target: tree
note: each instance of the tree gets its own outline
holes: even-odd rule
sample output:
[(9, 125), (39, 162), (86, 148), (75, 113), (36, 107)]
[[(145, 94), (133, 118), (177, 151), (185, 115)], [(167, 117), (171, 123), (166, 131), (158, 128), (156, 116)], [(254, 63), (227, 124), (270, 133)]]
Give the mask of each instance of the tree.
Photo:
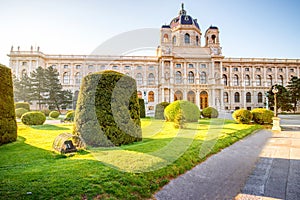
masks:
[(14, 76), (13, 80), (14, 90), (14, 98), (16, 102), (21, 101), (28, 102), (30, 103), (32, 99), (31, 97), (32, 95), (32, 87), (30, 78), (26, 75), (28, 74), (22, 74), (21, 78), (19, 79)]
[(297, 104), (300, 99), (300, 78), (299, 78), (295, 76), (293, 76), (291, 80), (288, 83), (287, 87), (291, 97), (291, 102), (293, 105), (293, 109), (294, 113), (296, 112)]
[(50, 107), (54, 107), (60, 112), (61, 105), (62, 106), (66, 106), (72, 103), (72, 92), (68, 90), (62, 90), (62, 86), (58, 78), (59, 74), (56, 69), (55, 69), (51, 66), (45, 70), (45, 79), (46, 97), (46, 101), (49, 106)]
[(45, 103), (45, 99), (43, 95), (47, 90), (45, 86), (46, 82), (45, 77), (45, 72), (46, 70), (41, 67), (39, 67), (31, 73), (31, 86), (32, 92), (31, 99), (33, 100), (37, 100), (39, 105), (39, 110), (41, 110), (41, 104)]
[(277, 84), (270, 88), (269, 92), (268, 90), (268, 95), (269, 103), (270, 107), (274, 106), (274, 92), (273, 94), (272, 89), (274, 86), (277, 87), (278, 91), (277, 96), (277, 110), (280, 109), (282, 110), (280, 111), (290, 111), (292, 108), (291, 102), (290, 93), (284, 86), (278, 85)]

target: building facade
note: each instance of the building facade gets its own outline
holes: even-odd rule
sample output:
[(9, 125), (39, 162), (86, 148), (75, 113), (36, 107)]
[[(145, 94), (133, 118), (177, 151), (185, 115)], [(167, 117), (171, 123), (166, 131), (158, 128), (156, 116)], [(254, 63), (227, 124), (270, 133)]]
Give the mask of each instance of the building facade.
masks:
[[(105, 70), (115, 70), (128, 75), (136, 79), (139, 97), (145, 99), (148, 116), (153, 114), (156, 104), (164, 101), (171, 102), (178, 100), (187, 100), (193, 102), (201, 109), (211, 106), (221, 110), (232, 110), (240, 108), (251, 109), (265, 106), (265, 94), (274, 83), (286, 86), (293, 75), (299, 77), (300, 67), (300, 59), (241, 58), (228, 58), (222, 55), (221, 41), (219, 35), (219, 28), (211, 25), (203, 34), (196, 19), (187, 14), (182, 5), (179, 15), (173, 19), (169, 25), (162, 25), (160, 32), (160, 43), (157, 49), (157, 56), (151, 56), (77, 55), (51, 55), (42, 53), (39, 48), (35, 49), (31, 47), (30, 51), (20, 51), (19, 46), (16, 51), (12, 48), (9, 54), (11, 69), (17, 78), (25, 74), (29, 74), (39, 66), (46, 67), (52, 66), (58, 70), (63, 87), (72, 91), (75, 96), (75, 101), (79, 90), (82, 77), (90, 73)], [(203, 36), (205, 43), (200, 44)]]

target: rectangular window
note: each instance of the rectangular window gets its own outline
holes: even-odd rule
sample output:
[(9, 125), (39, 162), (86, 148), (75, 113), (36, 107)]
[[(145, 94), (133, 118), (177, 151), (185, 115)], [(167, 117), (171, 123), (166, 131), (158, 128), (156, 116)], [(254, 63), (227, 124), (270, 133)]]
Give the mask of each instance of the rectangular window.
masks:
[(176, 64), (176, 68), (181, 68), (181, 64)]
[(194, 68), (194, 65), (192, 64), (188, 64), (188, 68)]
[(100, 68), (101, 70), (105, 70), (106, 68), (105, 64), (104, 66), (103, 64)]
[(283, 69), (281, 68), (280, 67), (279, 72), (283, 72)]
[(261, 68), (256, 68), (256, 72), (260, 72), (261, 70)]
[(137, 70), (141, 70), (142, 68), (142, 66), (137, 66)]
[(92, 69), (94, 66), (92, 65), (88, 65), (88, 69)]
[(294, 72), (294, 69), (293, 68), (288, 71), (293, 72)]
[(232, 70), (237, 72), (238, 70), (238, 68), (236, 67)]
[(154, 70), (154, 66), (149, 66), (149, 70)]
[(225, 67), (222, 68), (223, 71), (227, 71), (227, 68)]
[(76, 67), (75, 65), (76, 69), (80, 69), (81, 67), (81, 65), (76, 65)]
[(250, 71), (250, 69), (249, 68), (245, 68), (245, 71)]
[(126, 70), (130, 70), (130, 66), (125, 66), (124, 69)]
[(206, 68), (206, 64), (202, 64), (201, 63), (200, 68)]
[(64, 65), (64, 69), (67, 69), (68, 67), (68, 65)]
[(24, 66), (27, 65), (27, 62), (22, 62), (23, 67)]

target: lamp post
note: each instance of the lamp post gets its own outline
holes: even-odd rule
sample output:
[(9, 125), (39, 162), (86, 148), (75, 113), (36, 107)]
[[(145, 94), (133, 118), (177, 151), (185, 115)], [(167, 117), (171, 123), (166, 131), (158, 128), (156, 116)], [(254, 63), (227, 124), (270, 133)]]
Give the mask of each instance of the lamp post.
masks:
[(282, 131), (281, 130), (280, 125), (280, 119), (277, 115), (277, 94), (279, 91), (277, 87), (275, 86), (274, 85), (272, 91), (274, 94), (274, 117), (272, 118), (273, 122), (272, 130), (278, 132)]

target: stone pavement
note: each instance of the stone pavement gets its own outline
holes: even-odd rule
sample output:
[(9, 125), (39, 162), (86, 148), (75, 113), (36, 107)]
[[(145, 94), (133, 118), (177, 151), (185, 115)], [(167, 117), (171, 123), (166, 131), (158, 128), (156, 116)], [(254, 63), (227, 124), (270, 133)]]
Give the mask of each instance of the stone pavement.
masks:
[(296, 116), (286, 122), (286, 117), (283, 117), (282, 122), (283, 131), (279, 133), (274, 133), (263, 150), (260, 155), (260, 159), (256, 165), (255, 169), (249, 177), (241, 193), (235, 198), (239, 200), (270, 199), (275, 199), (296, 200), (300, 199), (300, 120), (300, 116)]
[(227, 148), (217, 154), (212, 156), (191, 170), (172, 181), (155, 194), (155, 198), (159, 200), (191, 200), (199, 200), (206, 199), (213, 200), (217, 199), (256, 200), (273, 200), (277, 199), (296, 200), (300, 199), (300, 115), (286, 116), (282, 115), (281, 120), (282, 132), (278, 133), (274, 133), (265, 130), (259, 131)]
[(248, 177), (251, 173), (261, 151), (265, 143), (272, 134), (270, 131), (262, 130), (237, 142), (231, 146), (223, 150), (217, 154), (210, 157), (205, 161), (186, 173), (171, 181), (158, 192), (155, 194), (155, 198), (159, 200), (166, 200), (164, 199), (173, 200), (199, 200), (206, 199), (210, 200), (221, 199), (233, 199), (241, 190)]

